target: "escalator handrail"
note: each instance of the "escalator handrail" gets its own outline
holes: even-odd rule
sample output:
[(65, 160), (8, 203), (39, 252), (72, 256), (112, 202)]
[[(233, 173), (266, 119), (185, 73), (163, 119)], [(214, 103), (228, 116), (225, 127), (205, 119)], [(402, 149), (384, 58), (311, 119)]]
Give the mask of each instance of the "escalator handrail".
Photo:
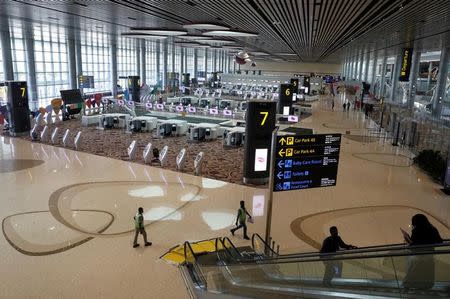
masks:
[[(401, 244), (381, 245), (364, 247), (348, 250), (339, 251), (331, 254), (336, 255), (342, 255), (360, 253), (366, 253), (387, 251), (398, 250), (410, 249), (417, 248), (427, 248), (431, 245), (419, 245), (411, 246), (404, 243), (399, 243)], [(279, 255), (273, 259), (287, 259), (309, 257), (328, 255), (316, 251), (314, 252), (298, 253)], [(450, 239), (445, 239), (443, 243), (436, 244), (432, 247), (441, 247), (450, 245)], [(269, 246), (268, 248), (276, 254)], [(252, 240), (252, 245), (254, 248), (253, 242), (253, 235)], [(266, 246), (268, 245), (262, 240)], [(262, 239), (259, 235), (257, 236)]]
[(241, 253), (240, 253), (232, 242), (228, 237), (226, 237), (222, 238), (222, 239), (224, 247), (225, 248), (226, 248), (225, 243), (226, 239), (227, 240), (233, 250), (237, 255), (238, 257), (242, 257)]
[[(184, 249), (185, 263), (189, 263), (192, 264), (193, 268), (194, 268), (196, 273), (197, 273), (198, 277), (205, 288), (206, 288), (207, 284), (207, 281), (201, 268), (198, 264), (197, 261), (197, 256), (193, 250), (191, 245), (187, 240), (184, 244)], [(194, 262), (190, 263), (191, 262), (187, 262), (187, 250), (189, 250), (192, 254), (194, 258)]]
[[(437, 255), (446, 254), (450, 254), (450, 249), (437, 251), (433, 250), (423, 250), (415, 251), (413, 247), (407, 247), (403, 249), (409, 249), (408, 252), (398, 253), (380, 254), (376, 254), (375, 251), (373, 255), (357, 256), (340, 256), (332, 253), (330, 254), (320, 254), (319, 257), (315, 257), (311, 259), (298, 260), (294, 260), (275, 258), (255, 260), (245, 259), (247, 260), (241, 259), (239, 264), (256, 264), (260, 265), (265, 264), (275, 264), (296, 263), (300, 263), (321, 261), (348, 260), (368, 259), (375, 258), (395, 257), (408, 256), (413, 256), (434, 254)], [(233, 266), (233, 264), (229, 264), (226, 266)]]
[(197, 257), (195, 253), (192, 248), (192, 247), (188, 241), (187, 240), (184, 244), (184, 252), (185, 262), (187, 259), (187, 252), (188, 248), (189, 250), (192, 254), (195, 260), (196, 261), (197, 261)]
[[(226, 247), (224, 241), (225, 238), (223, 238), (217, 237), (215, 243), (215, 250), (218, 254), (219, 252), (219, 243), (221, 243), (223, 248), (229, 257), (233, 259), (236, 259), (230, 251), (229, 248)], [(240, 252), (239, 252), (231, 241), (227, 238), (230, 243), (232, 245), (233, 251), (234, 249), (240, 258), (241, 256)]]
[(258, 233), (253, 233), (251, 241), (253, 250), (255, 250), (255, 238), (258, 238), (264, 245), (267, 250), (267, 247), (272, 254), (272, 255), (277, 256), (279, 255), (272, 249)]

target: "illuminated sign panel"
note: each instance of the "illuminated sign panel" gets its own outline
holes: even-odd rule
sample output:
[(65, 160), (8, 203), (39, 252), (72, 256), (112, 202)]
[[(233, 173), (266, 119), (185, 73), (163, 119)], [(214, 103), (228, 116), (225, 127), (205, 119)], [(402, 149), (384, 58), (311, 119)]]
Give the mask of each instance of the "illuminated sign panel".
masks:
[(278, 136), (275, 156), (274, 179), (274, 187), (273, 191), (283, 191), (321, 187), (336, 186), (341, 138), (341, 134), (319, 134), (314, 135)]
[(411, 48), (403, 48), (402, 51), (402, 56), (401, 67), (400, 72), (399, 81), (405, 82), (409, 81), (409, 76), (411, 67), (412, 55), (413, 49)]

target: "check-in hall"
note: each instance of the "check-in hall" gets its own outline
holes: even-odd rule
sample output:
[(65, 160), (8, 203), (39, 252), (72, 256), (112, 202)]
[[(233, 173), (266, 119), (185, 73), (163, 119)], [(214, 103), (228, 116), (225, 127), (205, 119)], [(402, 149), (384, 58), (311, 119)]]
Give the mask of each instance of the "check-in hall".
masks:
[(0, 298), (450, 298), (450, 1), (386, 0), (84, 0), (0, 0), (0, 264)]

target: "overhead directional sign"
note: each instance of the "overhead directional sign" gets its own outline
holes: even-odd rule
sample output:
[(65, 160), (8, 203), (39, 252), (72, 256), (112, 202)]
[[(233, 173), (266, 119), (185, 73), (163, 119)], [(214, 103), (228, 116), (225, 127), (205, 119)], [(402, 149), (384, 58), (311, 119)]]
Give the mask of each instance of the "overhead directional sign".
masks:
[(273, 191), (283, 191), (321, 187), (332, 186), (336, 185), (337, 172), (338, 168), (341, 134), (318, 134), (314, 135), (277, 136), (277, 145), (275, 155), (274, 180), (274, 187)]

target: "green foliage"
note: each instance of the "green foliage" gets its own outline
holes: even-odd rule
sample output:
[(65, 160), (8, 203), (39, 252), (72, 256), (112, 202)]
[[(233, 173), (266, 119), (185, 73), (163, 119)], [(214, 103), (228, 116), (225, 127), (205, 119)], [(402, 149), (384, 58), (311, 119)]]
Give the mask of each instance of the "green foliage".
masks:
[(418, 165), (422, 169), (426, 172), (434, 179), (442, 183), (444, 181), (446, 166), (446, 162), (439, 151), (429, 150), (424, 150), (419, 153), (419, 155), (414, 158), (414, 163)]

